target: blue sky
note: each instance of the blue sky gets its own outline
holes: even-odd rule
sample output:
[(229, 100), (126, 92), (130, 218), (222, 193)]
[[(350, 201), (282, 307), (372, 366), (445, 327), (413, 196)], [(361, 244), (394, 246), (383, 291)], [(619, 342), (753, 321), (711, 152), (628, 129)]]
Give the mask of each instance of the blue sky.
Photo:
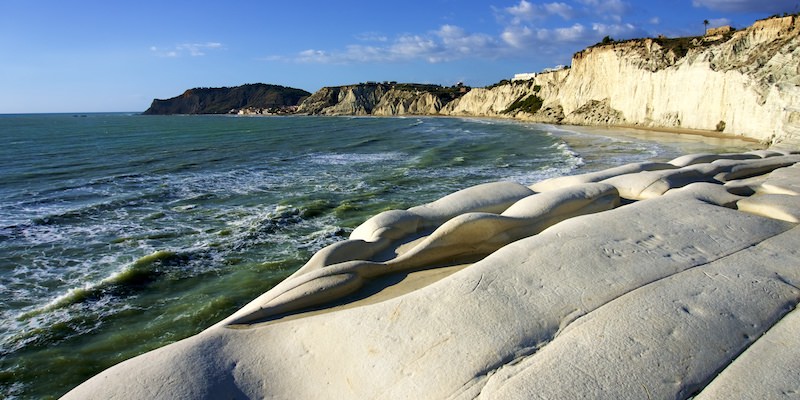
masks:
[(742, 28), (774, 13), (797, 12), (800, 0), (670, 0), (648, 1), (620, 0), (499, 0), (477, 1), (436, 0), (395, 2), (333, 1), (135, 1), (0, 0), (0, 113), (122, 111), (144, 111), (154, 98), (170, 98), (189, 88), (228, 86), (259, 82), (296, 87), (313, 92), (324, 86), (386, 80), (450, 85), (459, 82), (482, 87), (521, 72), (534, 72), (560, 64), (569, 64), (572, 54), (608, 35), (618, 39), (659, 35), (684, 36), (703, 34), (703, 19), (714, 25), (730, 24)]

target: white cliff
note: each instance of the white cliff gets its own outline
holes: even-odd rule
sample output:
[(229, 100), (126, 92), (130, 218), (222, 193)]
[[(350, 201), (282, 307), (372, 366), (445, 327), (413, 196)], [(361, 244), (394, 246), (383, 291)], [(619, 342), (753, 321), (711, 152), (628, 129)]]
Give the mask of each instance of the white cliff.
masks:
[(796, 15), (759, 21), (747, 29), (735, 32), (726, 37), (636, 40), (593, 47), (575, 54), (571, 69), (539, 74), (524, 87), (517, 81), (485, 90), (475, 90), (447, 105), (442, 113), (452, 115), (502, 116), (506, 107), (520, 98), (534, 93), (533, 87), (540, 88), (536, 94), (544, 100), (542, 111), (524, 118), (549, 122), (558, 119), (558, 110), (563, 114), (559, 122), (590, 125), (625, 124), (652, 127), (712, 130), (773, 142), (800, 136), (800, 21)]
[[(796, 16), (763, 20), (744, 30), (699, 38), (657, 39), (641, 39), (595, 46), (575, 54), (571, 68), (537, 74), (532, 80), (508, 82), (468, 91), (466, 87), (445, 88), (433, 85), (372, 83), (324, 88), (306, 99), (298, 108), (298, 113), (325, 115), (434, 115), (508, 117), (541, 122), (586, 125), (627, 125), (661, 128), (678, 128), (714, 131), (753, 138), (766, 143), (800, 139), (800, 19)], [(528, 100), (527, 107), (514, 107)]]
[(514, 102), (522, 97), (528, 96), (534, 92), (534, 83), (530, 81), (524, 81), (515, 83), (498, 85), (492, 88), (477, 88), (472, 90), (460, 98), (449, 103), (442, 109), (441, 113), (446, 115), (459, 116), (496, 116), (505, 115), (505, 110)]
[(439, 113), (442, 107), (442, 101), (432, 93), (426, 92), (403, 90), (394, 88), (385, 93), (373, 110), (373, 115), (383, 116), (404, 115), (431, 115)]
[(383, 96), (389, 89), (388, 85), (378, 84), (359, 84), (336, 87), (327, 87), (318, 91), (304, 100), (298, 108), (297, 112), (304, 114), (329, 115), (372, 115), (373, 109)]

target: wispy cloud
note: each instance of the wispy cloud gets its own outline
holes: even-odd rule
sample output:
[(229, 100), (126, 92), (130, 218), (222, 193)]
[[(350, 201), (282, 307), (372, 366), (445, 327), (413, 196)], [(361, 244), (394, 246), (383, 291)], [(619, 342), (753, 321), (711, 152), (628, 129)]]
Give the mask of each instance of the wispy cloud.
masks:
[(586, 11), (606, 19), (621, 22), (628, 11), (630, 7), (628, 3), (622, 0), (577, 0), (584, 5)]
[(355, 39), (365, 42), (388, 42), (388, 37), (382, 33), (376, 32), (364, 32), (359, 34), (355, 35)]
[(356, 35), (357, 42), (338, 49), (308, 49), (292, 55), (267, 56), (266, 60), (290, 62), (332, 64), (380, 63), (423, 61), (430, 63), (438, 63), (466, 59), (494, 59), (510, 57), (528, 57), (532, 55), (540, 55), (569, 57), (572, 53), (584, 46), (598, 42), (606, 35), (619, 39), (647, 35), (642, 28), (624, 21), (631, 7), (624, 0), (568, 0), (544, 3), (534, 3), (528, 0), (520, 0), (515, 5), (503, 8), (493, 8), (500, 32), (494, 35), (477, 32), (470, 32), (459, 26), (450, 24), (442, 25), (438, 29), (422, 33), (400, 35), (392, 38), (373, 32)]
[(291, 61), (305, 63), (339, 64), (393, 62), (407, 62), (417, 60), (423, 60), (430, 63), (437, 63), (472, 57), (490, 57), (502, 47), (502, 43), (489, 35), (477, 33), (468, 33), (463, 28), (453, 25), (443, 25), (438, 30), (419, 34), (409, 34), (401, 35), (391, 40), (371, 40), (375, 45), (357, 44), (348, 45), (342, 50), (335, 50), (331, 51), (316, 49), (308, 49), (291, 56), (272, 56), (265, 59), (272, 61)]
[(714, 28), (729, 25), (732, 23), (730, 19), (726, 18), (718, 18), (716, 19), (710, 19), (709, 22), (709, 27)]
[(571, 5), (561, 2), (556, 2), (540, 4), (535, 4), (525, 0), (521, 0), (518, 4), (504, 9), (505, 13), (512, 17), (511, 22), (513, 24), (538, 20), (542, 20), (554, 15), (560, 16), (563, 20), (569, 20), (575, 17), (576, 11)]
[(155, 46), (150, 47), (151, 52), (161, 57), (178, 57), (188, 55), (193, 57), (204, 56), (207, 51), (223, 49), (224, 48), (222, 44), (217, 42), (207, 42), (205, 43), (183, 43), (170, 48), (162, 48)]
[[(621, 0), (574, 0), (571, 5), (563, 3), (550, 3), (535, 5), (525, 0), (520, 0), (519, 4), (505, 9), (506, 13), (512, 17), (503, 30), (501, 37), (504, 42), (515, 49), (535, 51), (550, 54), (562, 52), (565, 45), (573, 49), (580, 46), (595, 43), (605, 36), (612, 36), (616, 38), (623, 38), (646, 35), (644, 30), (630, 23), (623, 22), (630, 8), (628, 4)], [(557, 15), (566, 20), (579, 17), (586, 21), (594, 20), (598, 22), (575, 22), (567, 26), (545, 24), (547, 15)]]

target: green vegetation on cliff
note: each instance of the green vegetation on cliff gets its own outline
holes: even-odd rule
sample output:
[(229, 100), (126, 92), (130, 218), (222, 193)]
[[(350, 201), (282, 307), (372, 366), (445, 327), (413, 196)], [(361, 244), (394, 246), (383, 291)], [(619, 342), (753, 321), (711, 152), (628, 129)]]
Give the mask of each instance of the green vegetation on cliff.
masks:
[(503, 112), (505, 114), (515, 114), (521, 111), (532, 114), (538, 111), (542, 108), (543, 104), (543, 99), (534, 94), (529, 95), (521, 97), (506, 108)]
[(431, 84), (399, 83), (393, 86), (394, 89), (399, 90), (403, 90), (413, 92), (425, 92), (430, 93), (439, 99), (444, 104), (462, 96), (469, 91), (469, 87), (461, 85), (456, 85), (447, 87), (439, 85)]
[(185, 91), (182, 95), (164, 100), (154, 99), (150, 107), (143, 114), (148, 115), (189, 114), (224, 114), (234, 112), (243, 109), (264, 109), (280, 111), (297, 106), (300, 102), (311, 94), (303, 90), (276, 85), (271, 85), (258, 83), (233, 87), (211, 88), (196, 88)]

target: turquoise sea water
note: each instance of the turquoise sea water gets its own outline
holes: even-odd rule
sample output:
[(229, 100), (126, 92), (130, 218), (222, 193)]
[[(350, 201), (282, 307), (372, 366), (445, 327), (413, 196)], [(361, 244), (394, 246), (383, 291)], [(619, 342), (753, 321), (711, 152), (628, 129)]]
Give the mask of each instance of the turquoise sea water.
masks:
[(744, 143), (723, 141), (711, 143), (691, 137), (659, 136), (656, 141), (633, 134), (587, 135), (551, 126), (482, 119), (420, 118), (145, 116), (131, 114), (91, 114), (81, 115), (0, 115), (0, 354), (0, 398), (56, 398), (94, 374), (118, 362), (199, 332), (241, 307), (301, 266), (316, 250), (346, 237), (356, 225), (380, 211), (414, 206), (479, 183), (508, 179), (526, 184), (554, 176), (587, 172), (631, 162), (655, 159), (666, 160), (685, 153), (739, 151), (748, 149)]

